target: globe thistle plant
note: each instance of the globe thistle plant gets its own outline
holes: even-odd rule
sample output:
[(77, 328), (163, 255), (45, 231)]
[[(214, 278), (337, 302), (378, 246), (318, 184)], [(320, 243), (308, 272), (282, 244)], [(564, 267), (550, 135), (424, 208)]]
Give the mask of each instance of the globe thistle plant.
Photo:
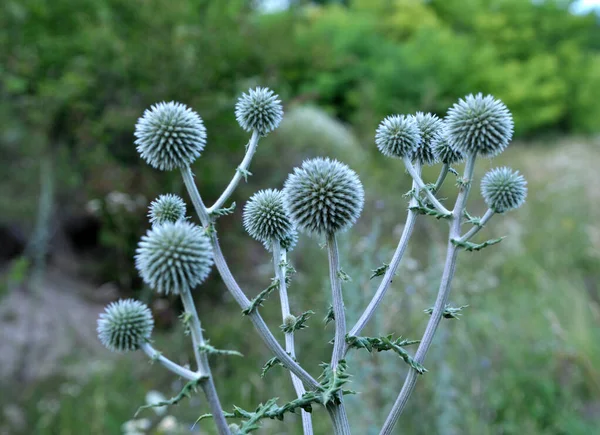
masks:
[(459, 151), (456, 148), (450, 141), (446, 130), (444, 128), (438, 140), (434, 143), (433, 148), (434, 153), (436, 154), (436, 158), (443, 163), (448, 165), (452, 165), (460, 162), (464, 160), (465, 156)]
[(114, 302), (108, 305), (103, 313), (101, 313), (97, 322), (97, 330), (98, 336), (103, 345), (113, 352), (120, 352), (135, 351), (145, 342), (149, 340), (153, 329), (154, 323), (151, 311), (144, 303), (133, 299), (127, 299)]
[(376, 131), (375, 140), (377, 146), (380, 152), (386, 156), (401, 158), (414, 155), (421, 141), (421, 135), (418, 126), (413, 117), (401, 115), (393, 115), (385, 118), (379, 125)]
[(175, 102), (161, 102), (146, 110), (135, 126), (135, 144), (140, 155), (149, 165), (160, 170), (171, 170), (188, 166), (200, 156), (206, 144), (206, 129), (200, 116), (195, 112), (183, 104)]
[(283, 109), (278, 95), (268, 88), (257, 87), (256, 89), (251, 89), (240, 97), (235, 107), (235, 113), (236, 119), (239, 124), (247, 132), (256, 131), (259, 135), (264, 136), (278, 127), (283, 117)]
[(166, 222), (155, 226), (146, 233), (138, 244), (135, 260), (136, 266), (144, 282), (159, 293), (167, 294), (171, 293), (176, 294), (192, 289), (203, 282), (210, 272), (213, 261), (212, 248), (203, 228), (182, 220), (175, 222)]
[(274, 240), (282, 241), (288, 239), (295, 230), (285, 207), (283, 195), (281, 191), (273, 189), (262, 190), (253, 195), (244, 207), (243, 218), (243, 226), (250, 236), (256, 240), (265, 243), (270, 243)]
[(448, 112), (446, 123), (449, 138), (459, 152), (468, 155), (475, 153), (484, 157), (494, 157), (503, 151), (508, 145), (512, 138), (513, 132), (513, 119), (511, 114), (504, 103), (490, 95), (484, 96), (480, 93), (474, 96), (470, 95), (458, 101)]
[(149, 216), (151, 224), (161, 224), (167, 222), (176, 222), (185, 218), (186, 212), (186, 205), (182, 198), (173, 194), (164, 194), (166, 195), (161, 195), (150, 204), (148, 217)]
[(483, 198), (490, 209), (496, 213), (503, 213), (513, 209), (519, 208), (525, 201), (527, 194), (527, 183), (525, 179), (519, 172), (507, 167), (502, 167), (493, 169), (486, 173), (481, 182), (481, 190)]
[(412, 159), (418, 162), (422, 165), (432, 165), (437, 163), (437, 156), (434, 150), (434, 145), (440, 140), (442, 131), (443, 121), (435, 115), (429, 113), (417, 112), (412, 118), (419, 129), (421, 140), (412, 155)]
[(295, 168), (293, 173), (288, 176), (284, 186), (285, 203), (293, 220), (300, 231), (311, 233), (326, 234), (345, 230), (354, 224), (360, 215), (364, 204), (364, 189), (356, 173), (343, 163), (327, 158), (315, 158), (304, 162), (300, 168)]

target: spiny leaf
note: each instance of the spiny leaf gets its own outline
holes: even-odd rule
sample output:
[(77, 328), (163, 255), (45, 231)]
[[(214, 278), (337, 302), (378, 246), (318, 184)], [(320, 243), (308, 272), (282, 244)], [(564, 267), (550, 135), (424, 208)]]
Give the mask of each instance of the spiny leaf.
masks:
[(160, 407), (165, 406), (176, 405), (182, 400), (187, 397), (191, 397), (191, 395), (197, 391), (197, 387), (200, 383), (208, 378), (204, 376), (194, 380), (190, 381), (186, 384), (185, 384), (180, 393), (168, 400), (162, 401), (156, 403), (140, 406), (136, 412), (134, 418), (143, 410), (146, 409)]
[(262, 291), (254, 298), (250, 301), (250, 305), (242, 311), (243, 315), (250, 315), (263, 304), (273, 291), (279, 287), (279, 281), (275, 277), (272, 281), (271, 285)]
[(344, 271), (341, 269), (339, 269), (337, 273), (338, 278), (342, 281), (344, 282), (348, 282), (351, 281), (351, 277)]
[(225, 207), (217, 209), (211, 212), (211, 215), (218, 217), (225, 216), (233, 213), (236, 207), (236, 203), (234, 202), (233, 202), (230, 207)]
[(329, 307), (326, 315), (324, 319), (324, 321), (326, 325), (335, 320), (334, 314), (333, 305), (329, 305)]
[(471, 252), (475, 251), (479, 251), (487, 247), (500, 243), (505, 237), (500, 238), (488, 240), (482, 243), (478, 244), (473, 243), (466, 241), (461, 241), (457, 239), (452, 239), (451, 241), (455, 246), (463, 248), (467, 251)]
[(284, 365), (283, 365), (278, 357), (274, 357), (270, 359), (264, 364), (264, 365), (261, 372), (261, 378), (264, 378), (267, 373), (269, 370), (277, 365), (284, 367)]
[(325, 406), (331, 403), (338, 404), (340, 403), (340, 397), (339, 393), (342, 393), (342, 388), (346, 382), (348, 382), (350, 375), (346, 373), (347, 369), (347, 364), (345, 360), (340, 360), (335, 369), (332, 369), (331, 365), (325, 363), (321, 364), (324, 368), (324, 370), (320, 378), (323, 379), (319, 389), (321, 394), (320, 403)]
[(243, 355), (239, 352), (231, 350), (225, 350), (217, 349), (209, 344), (209, 340), (206, 340), (204, 343), (198, 346), (200, 352), (205, 353), (209, 355), (219, 355), (238, 356), (242, 357)]
[(419, 343), (421, 340), (407, 340), (400, 337), (394, 340), (392, 334), (386, 336), (374, 337), (346, 336), (346, 341), (350, 347), (359, 349), (363, 348), (371, 352), (375, 350), (379, 352), (391, 350), (398, 354), (405, 362), (420, 374), (424, 374), (427, 370), (420, 364), (413, 359), (402, 347)]
[[(447, 319), (457, 319), (457, 321), (462, 314), (461, 311), (465, 308), (466, 308), (470, 305), (465, 305), (458, 307), (452, 307), (448, 305), (446, 305), (443, 312), (442, 316)], [(433, 312), (433, 307), (431, 307), (424, 310), (425, 313), (431, 315)]]
[(284, 333), (292, 333), (299, 330), (309, 327), (306, 325), (307, 320), (309, 319), (311, 315), (316, 314), (310, 310), (309, 311), (303, 312), (300, 316), (296, 317), (294, 323), (291, 325), (286, 325), (284, 324), (280, 326)]
[(244, 168), (238, 167), (237, 170), (242, 176), (244, 179), (246, 183), (248, 178), (248, 177), (252, 175), (252, 173)]
[(371, 270), (372, 274), (371, 273), (370, 280), (371, 280), (376, 277), (385, 275), (386, 272), (389, 267), (389, 264), (385, 263), (383, 263), (383, 265), (375, 269)]

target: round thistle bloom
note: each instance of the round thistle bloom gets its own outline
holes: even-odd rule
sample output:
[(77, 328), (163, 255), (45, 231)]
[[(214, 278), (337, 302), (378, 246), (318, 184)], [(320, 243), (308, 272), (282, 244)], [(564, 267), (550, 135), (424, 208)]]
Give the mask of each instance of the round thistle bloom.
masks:
[(150, 204), (148, 217), (149, 216), (151, 224), (161, 224), (167, 222), (176, 222), (185, 218), (186, 210), (185, 202), (179, 196), (172, 194), (164, 194), (166, 195), (161, 195)]
[(386, 156), (402, 158), (408, 156), (412, 156), (417, 149), (421, 140), (421, 134), (414, 118), (402, 115), (393, 115), (385, 118), (379, 125), (376, 131), (375, 141), (380, 152)]
[(364, 204), (364, 189), (356, 173), (346, 165), (335, 160), (319, 158), (315, 158), (304, 162), (300, 168), (295, 168), (293, 173), (288, 176), (283, 189), (285, 203), (292, 219), (300, 231), (319, 234), (334, 233), (351, 227), (359, 217)]
[(141, 118), (137, 121), (134, 134), (136, 138), (135, 143), (140, 156), (151, 166), (160, 170), (171, 170), (187, 166), (193, 162), (201, 155), (206, 143), (206, 129), (200, 116), (194, 111), (183, 104), (175, 102), (161, 102), (146, 110)]
[(293, 224), (290, 219), (284, 204), (284, 199), (281, 191), (273, 189), (267, 189), (255, 193), (245, 205), (243, 213), (243, 226), (250, 236), (256, 240), (261, 242), (270, 244), (273, 239), (281, 241), (287, 238), (294, 230)]
[(124, 299), (110, 304), (106, 307), (104, 312), (100, 314), (97, 323), (97, 333), (100, 340), (105, 347), (114, 352), (124, 352), (137, 350), (146, 341), (150, 338), (154, 326), (154, 322), (150, 309), (142, 302), (132, 299)]
[(439, 141), (441, 137), (443, 122), (439, 117), (430, 113), (417, 112), (414, 116), (410, 116), (415, 122), (420, 132), (421, 140), (419, 144), (412, 155), (412, 159), (424, 165), (432, 165), (437, 163), (437, 156), (434, 151), (434, 144)]
[(494, 157), (503, 151), (508, 145), (512, 138), (514, 125), (511, 113), (504, 103), (490, 95), (484, 96), (479, 92), (476, 96), (469, 95), (449, 109), (446, 121), (449, 138), (457, 150), (464, 154), (469, 155), (474, 152), (484, 157)]
[(283, 109), (278, 95), (268, 88), (257, 87), (256, 89), (249, 89), (248, 94), (244, 93), (238, 100), (235, 107), (236, 120), (243, 129), (249, 132), (255, 130), (262, 136), (264, 136), (278, 127), (283, 117)]
[(445, 164), (452, 165), (460, 162), (464, 160), (464, 155), (459, 151), (451, 143), (448, 137), (447, 131), (443, 130), (439, 140), (436, 141), (433, 146), (433, 150), (436, 155), (438, 160)]
[(142, 238), (136, 251), (135, 264), (144, 282), (159, 293), (167, 294), (171, 293), (176, 294), (189, 290), (204, 282), (210, 272), (213, 261), (213, 254), (209, 239), (202, 228), (189, 222), (180, 220), (176, 222), (166, 222), (152, 227)]
[(519, 172), (507, 167), (502, 167), (493, 169), (486, 173), (481, 182), (481, 190), (483, 198), (490, 209), (496, 213), (503, 213), (510, 210), (518, 208), (524, 203), (527, 195), (527, 183), (525, 179)]

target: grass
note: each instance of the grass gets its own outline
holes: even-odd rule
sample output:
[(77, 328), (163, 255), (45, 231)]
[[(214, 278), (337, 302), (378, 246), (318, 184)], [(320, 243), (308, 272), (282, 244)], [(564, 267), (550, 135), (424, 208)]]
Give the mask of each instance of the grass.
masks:
[[(494, 162), (482, 161), (478, 167), (478, 178), (489, 168), (506, 164), (520, 170), (529, 181), (529, 200), (522, 210), (494, 217), (480, 239), (507, 235), (504, 241), (479, 253), (461, 253), (451, 298), (453, 305), (469, 305), (461, 319), (444, 321), (426, 363), (429, 372), (421, 378), (400, 425), (405, 433), (573, 435), (593, 433), (600, 423), (600, 238), (597, 223), (599, 217), (600, 149), (597, 143), (573, 139), (554, 144), (516, 144)], [(125, 356), (107, 370), (78, 381), (56, 379), (26, 388), (9, 401), (24, 410), (29, 425), (14, 434), (118, 434), (122, 423), (131, 417), (149, 389), (161, 390), (166, 396), (174, 395), (181, 386), (160, 369)], [(231, 356), (213, 360), (212, 364), (223, 403), (229, 410), (234, 403), (249, 409), (275, 395), (286, 401), (293, 394), (287, 373), (276, 367), (261, 381), (260, 366), (271, 356), (232, 301), (220, 306), (199, 305), (206, 333), (216, 347), (238, 350), (245, 355), (243, 361)], [(379, 171), (365, 180), (366, 169), (359, 169), (366, 184), (370, 207), (356, 232), (342, 236), (342, 264), (353, 280), (344, 287), (349, 318), (354, 321), (378, 282), (369, 281), (370, 270), (388, 259), (405, 216), (400, 193), (406, 190), (406, 178), (399, 169), (397, 182)], [(428, 318), (422, 311), (433, 303), (444, 253), (445, 226), (433, 219), (420, 218), (415, 239), (382, 309), (364, 334), (394, 333), (419, 339)], [(314, 374), (320, 373), (317, 364), (328, 357), (333, 330), (322, 323), (328, 303), (326, 255), (314, 240), (304, 240), (291, 257), (298, 271), (290, 290), (293, 311), (315, 310), (309, 329), (298, 332), (299, 360)], [(370, 354), (354, 351), (348, 360), (353, 378), (352, 388), (361, 393), (347, 400), (356, 433), (376, 434), (403, 381), (407, 366), (393, 354)], [(232, 264), (235, 273), (256, 294), (272, 274), (266, 255), (259, 252), (259, 245), (247, 244), (243, 252), (255, 259), (249, 264)], [(186, 361), (186, 339), (180, 330), (157, 338), (157, 346), (179, 361)], [(168, 411), (188, 424), (205, 410), (201, 399), (194, 398)], [(292, 415), (287, 424), (268, 421), (262, 433), (299, 434), (299, 419)], [(274, 331), (281, 321), (275, 297), (262, 310)], [(325, 412), (315, 409), (316, 434), (330, 431)], [(476, 185), (469, 208), (474, 215), (485, 211)], [(442, 193), (452, 197), (453, 187), (450, 181)], [(378, 162), (365, 163), (365, 168), (373, 169)], [(211, 431), (210, 424), (203, 424), (201, 429)], [(433, 180), (433, 170), (426, 175)]]

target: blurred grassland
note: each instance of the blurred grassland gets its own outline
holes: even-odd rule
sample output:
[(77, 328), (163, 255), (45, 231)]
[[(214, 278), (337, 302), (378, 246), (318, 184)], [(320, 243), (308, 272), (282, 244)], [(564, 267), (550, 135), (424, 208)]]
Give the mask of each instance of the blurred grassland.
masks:
[[(419, 380), (418, 387), (400, 424), (410, 434), (591, 434), (600, 422), (600, 294), (597, 284), (600, 273), (600, 236), (595, 223), (600, 215), (596, 189), (600, 159), (599, 143), (573, 139), (552, 143), (515, 144), (493, 162), (482, 160), (477, 169), (478, 179), (488, 167), (507, 164), (519, 169), (529, 180), (529, 200), (520, 211), (494, 217), (480, 238), (508, 236), (502, 243), (478, 253), (461, 253), (451, 298), (453, 305), (469, 305), (460, 320), (445, 320), (426, 363), (430, 371)], [(118, 358), (84, 381), (80, 390), (74, 392), (65, 387), (70, 381), (63, 379), (26, 388), (20, 395), (31, 422), (37, 422), (35, 434), (118, 433), (121, 424), (133, 415), (148, 389), (158, 389), (170, 397), (182, 386), (160, 368), (147, 365), (140, 356)], [(223, 404), (251, 408), (275, 394), (284, 400), (293, 394), (286, 372), (276, 367), (261, 381), (260, 368), (268, 357), (265, 348), (232, 301), (220, 306), (206, 306), (199, 296), (199, 306), (205, 330), (215, 346), (241, 351), (246, 357), (213, 360), (213, 366)], [(378, 200), (397, 199), (407, 188), (408, 177), (398, 168), (398, 177), (388, 177), (388, 183), (372, 183), (378, 179), (370, 164), (357, 168), (367, 187), (368, 205), (356, 231), (341, 237), (342, 265), (354, 280), (344, 286), (349, 321), (355, 320), (378, 283), (368, 279), (371, 270), (390, 258), (405, 216), (403, 206), (373, 205)], [(427, 319), (422, 310), (432, 304), (444, 254), (445, 225), (432, 218), (420, 218), (414, 240), (379, 314), (367, 328), (366, 336), (393, 332), (413, 339), (420, 335)], [(298, 332), (299, 359), (316, 375), (319, 371), (317, 364), (328, 356), (327, 338), (334, 333), (322, 323), (328, 303), (325, 257), (316, 240), (304, 239), (290, 257), (299, 271), (290, 289), (294, 313), (311, 308), (317, 312), (309, 322), (310, 329)], [(407, 366), (393, 354), (363, 354), (356, 351), (348, 359), (354, 377), (352, 386), (360, 395), (346, 398), (357, 433), (375, 433), (400, 388)], [(233, 263), (232, 268), (248, 288), (261, 289), (272, 275), (267, 256), (251, 245), (243, 248), (256, 258), (251, 266)], [(156, 337), (157, 347), (178, 360), (186, 361), (187, 338), (179, 331)], [(206, 410), (201, 398), (194, 398), (170, 410), (188, 424)], [(290, 415), (291, 424), (266, 421), (264, 433), (299, 434), (299, 420)], [(280, 322), (276, 300), (269, 300), (262, 311), (275, 330)], [(469, 209), (475, 214), (484, 211), (477, 185), (473, 190)], [(328, 433), (328, 424), (324, 411), (316, 409), (317, 433)], [(450, 178), (443, 190), (450, 197), (454, 189)], [(58, 405), (50, 412), (42, 406), (53, 402)], [(201, 424), (210, 434), (211, 424)]]

